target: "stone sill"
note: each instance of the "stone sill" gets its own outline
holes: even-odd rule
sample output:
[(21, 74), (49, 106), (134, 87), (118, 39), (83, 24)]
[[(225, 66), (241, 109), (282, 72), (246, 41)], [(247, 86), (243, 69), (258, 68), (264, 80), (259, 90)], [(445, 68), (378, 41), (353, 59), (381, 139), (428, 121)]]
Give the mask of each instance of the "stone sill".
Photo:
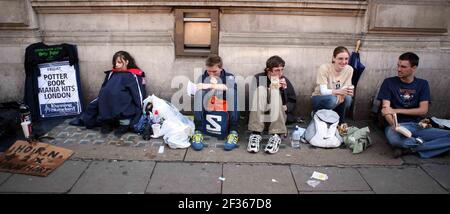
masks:
[(308, 10), (310, 9), (315, 10), (319, 9), (324, 10), (352, 10), (365, 11), (368, 5), (367, 0), (283, 0), (214, 0), (206, 1), (202, 0), (180, 1), (137, 0), (119, 1), (110, 1), (98, 0), (82, 1), (60, 0), (31, 0), (32, 7), (39, 13), (104, 13), (106, 12), (111, 13), (118, 12), (122, 13), (131, 11), (136, 12), (146, 12), (150, 11), (155, 12), (169, 12), (175, 7), (212, 7), (230, 10), (231, 9), (242, 9), (242, 8), (263, 10), (264, 11)]

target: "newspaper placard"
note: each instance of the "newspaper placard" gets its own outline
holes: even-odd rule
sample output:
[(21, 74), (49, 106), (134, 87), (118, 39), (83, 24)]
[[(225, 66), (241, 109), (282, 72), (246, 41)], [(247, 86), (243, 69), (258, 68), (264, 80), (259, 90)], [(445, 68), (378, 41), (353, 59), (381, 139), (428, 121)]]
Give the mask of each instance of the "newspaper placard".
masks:
[(78, 87), (75, 69), (73, 65), (71, 66), (68, 61), (63, 61), (59, 62), (55, 62), (42, 64), (38, 64), (41, 75), (38, 78), (39, 95), (38, 93), (40, 114), (42, 118), (51, 117), (71, 115), (76, 115), (81, 113), (81, 105), (78, 91)]

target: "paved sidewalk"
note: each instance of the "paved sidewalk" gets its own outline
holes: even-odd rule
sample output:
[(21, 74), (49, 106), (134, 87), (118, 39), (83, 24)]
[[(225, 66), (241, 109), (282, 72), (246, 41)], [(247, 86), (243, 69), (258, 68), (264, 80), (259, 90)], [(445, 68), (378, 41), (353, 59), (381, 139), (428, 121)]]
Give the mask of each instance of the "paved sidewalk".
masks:
[[(250, 154), (246, 152), (247, 135), (241, 130), (240, 148), (229, 152), (223, 151), (223, 142), (208, 137), (209, 146), (200, 152), (189, 149), (171, 149), (159, 139), (144, 141), (138, 135), (128, 134), (119, 139), (110, 136), (103, 136), (96, 130), (88, 130), (78, 127), (68, 126), (67, 121), (49, 132), (57, 137), (48, 143), (72, 149), (76, 152), (71, 158), (47, 177), (40, 177), (18, 174), (0, 173), (0, 193), (52, 193), (87, 194), (110, 193), (133, 194), (171, 194), (175, 193), (190, 194), (252, 194), (256, 193), (269, 194), (318, 194), (339, 193), (352, 194), (417, 193), (450, 194), (450, 155), (425, 160), (413, 155), (392, 159), (392, 151), (386, 146), (381, 132), (374, 130), (372, 135), (378, 142), (361, 154), (354, 155), (347, 149), (313, 149), (303, 143), (300, 150), (291, 148), (287, 139), (279, 153), (272, 155), (260, 153)], [(314, 171), (328, 174), (328, 180), (322, 181), (315, 187), (306, 184)], [(158, 153), (161, 146), (165, 146), (163, 153)]]
[[(352, 167), (307, 167), (299, 165), (287, 164), (276, 165), (272, 164), (222, 163), (200, 163), (149, 161), (69, 160), (47, 177), (40, 177), (17, 174), (0, 173), (0, 193), (48, 193), (93, 194), (104, 193), (137, 194), (149, 193), (164, 194), (180, 193), (185, 194), (216, 194), (220, 193), (229, 194), (269, 194), (352, 193), (362, 194), (387, 193), (403, 193), (448, 194), (450, 190), (450, 164), (428, 164), (387, 167), (380, 166)], [(328, 175), (328, 180), (322, 182), (315, 187), (311, 187), (306, 183), (314, 171), (321, 172)]]

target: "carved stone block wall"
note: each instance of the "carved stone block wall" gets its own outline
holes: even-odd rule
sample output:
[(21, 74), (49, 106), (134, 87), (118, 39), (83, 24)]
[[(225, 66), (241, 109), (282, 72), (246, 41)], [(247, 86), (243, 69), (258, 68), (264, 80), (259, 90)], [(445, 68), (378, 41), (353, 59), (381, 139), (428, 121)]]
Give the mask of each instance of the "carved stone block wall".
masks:
[(136, 59), (139, 66), (147, 73), (148, 91), (169, 100), (175, 92), (179, 92), (178, 84), (172, 81), (175, 76), (182, 75), (194, 81), (194, 70), (202, 69), (205, 57), (175, 57), (174, 42), (175, 8), (216, 8), (220, 10), (219, 43), (219, 54), (223, 57), (225, 68), (237, 75), (247, 77), (262, 71), (267, 58), (278, 54), (286, 60), (286, 75), (293, 83), (298, 95), (298, 115), (307, 116), (311, 109), (310, 97), (314, 87), (317, 69), (320, 65), (331, 61), (332, 51), (336, 46), (343, 45), (353, 51), (357, 40), (362, 39), (361, 60), (367, 66), (360, 80), (355, 101), (355, 119), (367, 119), (369, 115), (370, 100), (385, 77), (396, 75), (397, 58), (402, 52), (415, 51), (421, 58), (417, 75), (428, 80), (432, 91), (433, 101), (429, 112), (435, 116), (450, 117), (450, 93), (450, 71), (449, 2), (445, 0), (400, 0), (396, 1), (382, 0), (244, 0), (198, 0), (184, 1), (130, 0), (126, 1), (116, 0), (107, 1), (101, 0), (78, 1), (72, 0), (0, 0), (0, 63), (5, 66), (0, 67), (0, 102), (23, 99), (24, 70), (23, 65), (25, 47), (34, 42), (42, 41), (49, 44), (70, 43), (78, 45), (82, 85), (85, 101), (89, 101), (96, 96), (104, 76), (102, 71), (110, 69), (112, 55), (119, 50), (129, 51)]

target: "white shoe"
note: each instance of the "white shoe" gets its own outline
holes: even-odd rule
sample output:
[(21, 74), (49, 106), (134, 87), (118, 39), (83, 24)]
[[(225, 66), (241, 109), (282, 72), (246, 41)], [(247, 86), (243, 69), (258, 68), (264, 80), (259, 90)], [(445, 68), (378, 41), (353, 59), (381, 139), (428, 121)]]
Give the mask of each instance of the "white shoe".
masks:
[(255, 134), (251, 134), (249, 138), (248, 147), (247, 146), (247, 151), (251, 153), (255, 153), (259, 152), (259, 145), (262, 138), (261, 135)]
[(272, 154), (277, 153), (281, 142), (281, 138), (276, 134), (272, 136), (269, 139), (268, 143), (265, 148), (265, 152)]

